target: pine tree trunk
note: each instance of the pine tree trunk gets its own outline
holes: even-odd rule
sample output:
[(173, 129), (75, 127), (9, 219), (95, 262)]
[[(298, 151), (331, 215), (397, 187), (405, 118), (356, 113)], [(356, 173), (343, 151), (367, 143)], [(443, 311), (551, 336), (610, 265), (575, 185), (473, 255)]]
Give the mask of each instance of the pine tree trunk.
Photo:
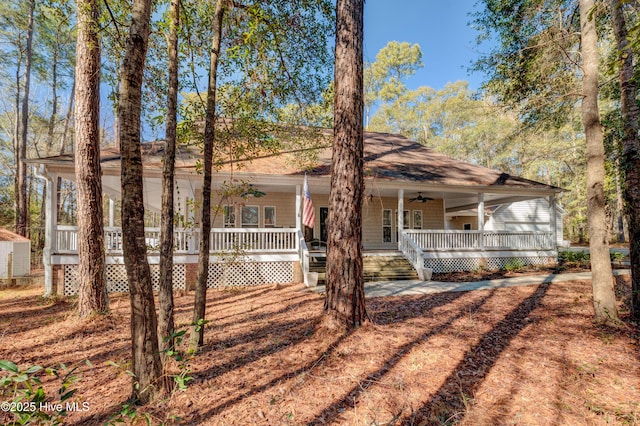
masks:
[(334, 130), (331, 183), (329, 202), (327, 262), (327, 286), (325, 302), (325, 326), (349, 330), (364, 324), (367, 319), (364, 296), (362, 250), (362, 207), (364, 183), (363, 176), (363, 114), (364, 110), (363, 93), (363, 0), (338, 0), (336, 14)]
[(78, 24), (76, 54), (76, 73), (77, 85), (75, 94), (76, 98), (75, 143), (75, 167), (78, 221), (78, 313), (81, 318), (108, 312), (108, 298), (104, 272), (105, 264), (101, 175), (99, 122), (100, 46), (97, 24), (99, 17), (99, 6), (96, 0), (78, 1)]
[(581, 26), (583, 83), (582, 115), (587, 147), (587, 210), (590, 244), (593, 296), (593, 300), (596, 322), (601, 323), (615, 324), (619, 322), (615, 297), (614, 283), (610, 260), (605, 211), (604, 184), (604, 151), (603, 136), (598, 109), (598, 64), (597, 35), (595, 25), (595, 21), (591, 15), (594, 5), (594, 0), (579, 0)]
[(18, 55), (19, 57), (16, 67), (15, 78), (16, 89), (15, 100), (15, 115), (13, 141), (13, 153), (15, 161), (16, 172), (14, 175), (14, 213), (15, 223), (14, 230), (17, 230), (19, 213), (18, 202), (19, 204), (18, 195), (20, 190), (18, 170), (21, 164), (20, 159), (20, 126), (21, 120), (20, 113), (21, 95), (20, 84), (21, 64), (22, 56), (19, 51)]
[(48, 129), (46, 147), (46, 156), (50, 156), (54, 154), (51, 151), (53, 145), (54, 139), (55, 121), (56, 123), (58, 104), (57, 87), (58, 81), (57, 74), (57, 70), (58, 64), (57, 55), (54, 55), (51, 73), (52, 75), (52, 82), (51, 86), (52, 92), (52, 108), (48, 125)]
[(133, 4), (130, 32), (126, 42), (126, 51), (123, 63), (118, 114), (119, 114), (120, 132), (122, 203), (122, 222), (124, 261), (127, 272), (131, 307), (132, 369), (135, 376), (131, 396), (144, 404), (157, 396), (162, 369), (159, 353), (157, 331), (157, 322), (149, 264), (147, 260), (144, 227), (143, 182), (143, 172), (140, 141), (141, 104), (143, 73), (148, 41), (151, 0), (135, 0)]
[(27, 225), (29, 220), (27, 194), (27, 166), (25, 162), (28, 142), (29, 104), (31, 70), (32, 66), (33, 58), (32, 46), (33, 42), (33, 32), (35, 5), (35, 0), (30, 0), (26, 47), (25, 56), (25, 73), (24, 96), (23, 96), (21, 117), (22, 121), (21, 126), (21, 134), (19, 146), (19, 152), (17, 164), (18, 187), (17, 200), (17, 208), (16, 233), (23, 236), (27, 236)]
[(169, 20), (170, 20), (168, 40), (168, 70), (169, 78), (164, 163), (163, 168), (162, 205), (160, 255), (159, 312), (159, 329), (160, 347), (162, 351), (170, 349), (175, 345), (172, 336), (174, 332), (174, 306), (172, 273), (173, 269), (174, 223), (174, 177), (176, 144), (178, 77), (178, 39), (177, 35), (179, 23), (179, 0), (171, 0)]
[[(222, 23), (226, 5), (224, 0), (217, 0), (213, 23), (213, 33), (211, 50), (204, 139), (203, 170), (203, 192), (199, 254), (197, 278), (195, 293), (193, 323), (197, 324), (205, 319), (206, 311), (206, 295), (208, 276), (211, 221), (211, 193), (213, 146), (215, 139), (215, 117), (217, 82), (217, 76), (222, 34)], [(195, 325), (191, 332), (191, 348), (195, 349), (204, 344), (204, 326)]]
[(610, 4), (613, 27), (617, 44), (619, 59), (619, 81), (621, 92), (621, 103), (624, 126), (623, 137), (624, 154), (623, 161), (623, 167), (625, 176), (624, 195), (626, 203), (626, 212), (629, 231), (629, 239), (632, 287), (632, 315), (635, 320), (640, 320), (640, 166), (639, 113), (637, 101), (638, 90), (634, 78), (634, 56), (628, 38), (628, 34), (621, 1), (617, 0), (610, 0)]
[(627, 221), (625, 217), (624, 207), (623, 190), (621, 182), (622, 178), (621, 173), (621, 168), (622, 168), (619, 156), (616, 156), (615, 161), (615, 167), (614, 171), (615, 177), (616, 199), (615, 228), (616, 227), (618, 243), (619, 242), (625, 243), (628, 230)]

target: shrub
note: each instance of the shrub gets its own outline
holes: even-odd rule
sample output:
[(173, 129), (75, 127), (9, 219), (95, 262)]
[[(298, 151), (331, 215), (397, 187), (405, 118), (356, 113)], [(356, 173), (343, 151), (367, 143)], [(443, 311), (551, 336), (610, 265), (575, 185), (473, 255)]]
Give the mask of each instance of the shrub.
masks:
[(507, 271), (516, 271), (521, 269), (524, 268), (524, 264), (522, 260), (518, 259), (511, 259), (506, 262), (504, 269)]
[[(78, 408), (77, 403), (72, 403), (70, 399), (76, 391), (69, 387), (78, 380), (75, 371), (77, 367), (70, 369), (63, 364), (56, 368), (44, 368), (38, 365), (32, 366), (22, 371), (14, 362), (6, 360), (0, 360), (0, 370), (3, 374), (0, 378), (0, 393), (2, 408), (0, 414), (8, 416), (12, 421), (6, 423), (11, 424), (45, 423), (54, 425), (62, 424), (68, 410)], [(36, 374), (44, 370), (48, 374), (54, 376), (61, 381), (56, 397), (49, 397)]]
[(570, 251), (562, 251), (558, 253), (558, 260), (560, 265), (564, 267), (576, 267), (589, 268), (590, 264), (590, 254), (586, 251)]

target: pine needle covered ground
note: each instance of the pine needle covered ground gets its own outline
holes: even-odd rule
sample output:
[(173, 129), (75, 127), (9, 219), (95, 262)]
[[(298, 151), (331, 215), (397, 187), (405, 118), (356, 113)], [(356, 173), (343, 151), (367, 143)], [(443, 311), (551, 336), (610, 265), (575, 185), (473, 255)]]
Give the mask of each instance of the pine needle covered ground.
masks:
[[(112, 314), (104, 321), (82, 322), (74, 317), (72, 299), (45, 302), (40, 299), (41, 287), (0, 289), (0, 359), (11, 360), (23, 369), (36, 364), (46, 366), (78, 366), (75, 400), (80, 403), (66, 417), (65, 424), (96, 425), (126, 417), (136, 423), (149, 418), (153, 424), (270, 425), (336, 424), (351, 425), (405, 424), (410, 425), (454, 424), (475, 425), (593, 425), (640, 424), (640, 352), (637, 329), (627, 326), (617, 329), (604, 329), (593, 324), (589, 281), (575, 281), (556, 284), (469, 292), (367, 299), (367, 309), (374, 323), (345, 336), (322, 335), (315, 330), (324, 309), (322, 296), (308, 291), (300, 284), (208, 291), (205, 348), (186, 363), (170, 362), (170, 372), (192, 378), (183, 391), (177, 390), (155, 405), (136, 408), (126, 406), (132, 381), (127, 372), (130, 354), (129, 327), (129, 301), (127, 295), (111, 295)], [(186, 329), (192, 314), (193, 294), (176, 294), (177, 325)], [(59, 380), (40, 374), (49, 395), (55, 396)], [(617, 278), (622, 300), (629, 290), (629, 276)], [(0, 424), (9, 420), (7, 413), (0, 412)]]

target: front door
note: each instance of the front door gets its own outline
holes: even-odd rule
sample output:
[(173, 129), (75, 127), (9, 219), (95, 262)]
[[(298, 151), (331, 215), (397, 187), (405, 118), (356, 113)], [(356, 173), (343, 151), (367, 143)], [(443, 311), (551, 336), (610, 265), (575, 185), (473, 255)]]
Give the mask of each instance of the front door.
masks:
[(327, 227), (328, 223), (328, 207), (320, 207), (320, 240), (324, 242), (327, 242), (328, 238), (328, 231)]

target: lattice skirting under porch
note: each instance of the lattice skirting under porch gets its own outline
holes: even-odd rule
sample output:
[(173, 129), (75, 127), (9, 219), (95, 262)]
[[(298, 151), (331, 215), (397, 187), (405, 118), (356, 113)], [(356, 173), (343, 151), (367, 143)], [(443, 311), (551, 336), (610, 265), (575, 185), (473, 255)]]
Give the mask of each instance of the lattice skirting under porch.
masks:
[(293, 263), (289, 261), (273, 261), (269, 262), (248, 262), (226, 263), (213, 263), (209, 265), (209, 272), (207, 284), (207, 288), (250, 286), (271, 283), (287, 283), (292, 282), (294, 277), (293, 270)]
[[(210, 263), (207, 287), (212, 288), (246, 286), (274, 283), (291, 283), (294, 278), (294, 272), (293, 261), (272, 261), (267, 262), (217, 263)], [(125, 264), (107, 264), (105, 273), (109, 292), (128, 292), (128, 285)], [(187, 283), (187, 268), (197, 269), (197, 265), (173, 264), (173, 277), (174, 289), (186, 289), (187, 285), (195, 286), (195, 272), (192, 276), (193, 283)], [(78, 290), (77, 275), (77, 265), (64, 265), (64, 295), (76, 295)], [(150, 264), (153, 288), (156, 292), (159, 287), (159, 264)]]
[(535, 265), (545, 265), (554, 262), (555, 258), (546, 256), (525, 256), (521, 257), (500, 257), (478, 258), (446, 258), (440, 259), (426, 258), (424, 263), (426, 268), (431, 268), (434, 273), (446, 273), (456, 271), (471, 271), (483, 269), (491, 270), (508, 268), (510, 266), (515, 268), (524, 266)]
[[(124, 264), (109, 264), (105, 266), (105, 270), (108, 292), (128, 292), (128, 283)], [(77, 294), (78, 288), (77, 276), (78, 272), (77, 265), (64, 265), (64, 295), (73, 295)], [(173, 269), (173, 283), (174, 289), (186, 289), (186, 265), (182, 264), (174, 264)], [(152, 283), (154, 291), (158, 291), (159, 287), (160, 275), (159, 265), (150, 265)]]

